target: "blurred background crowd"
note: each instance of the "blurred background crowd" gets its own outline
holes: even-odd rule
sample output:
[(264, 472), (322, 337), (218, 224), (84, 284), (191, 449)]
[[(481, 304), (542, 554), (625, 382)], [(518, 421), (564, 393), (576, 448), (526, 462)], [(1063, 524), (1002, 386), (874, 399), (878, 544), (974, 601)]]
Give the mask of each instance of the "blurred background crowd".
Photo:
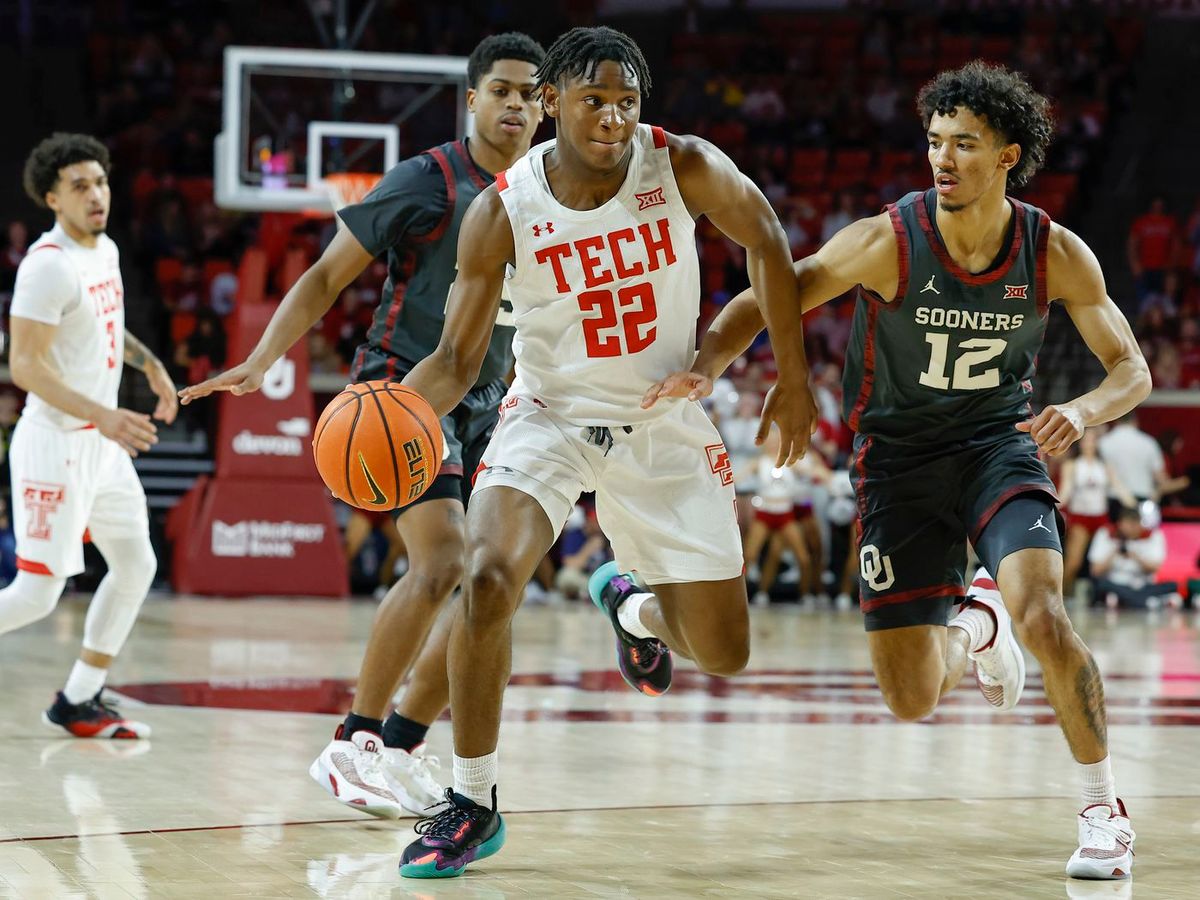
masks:
[[(850, 4), (844, 11), (764, 10), (747, 5), (647, 4), (635, 14), (616, 4), (580, 0), (524, 11), (507, 1), (421, 4), (382, 0), (356, 49), (465, 55), (487, 33), (521, 27), (545, 43), (573, 24), (612, 24), (639, 39), (656, 79), (642, 119), (713, 140), (757, 182), (777, 211), (797, 257), (811, 253), (841, 227), (930, 182), (923, 131), (914, 109), (915, 92), (937, 71), (978, 57), (1019, 68), (1053, 100), (1058, 129), (1045, 171), (1017, 195), (1083, 235), (1102, 259), (1111, 293), (1135, 327), (1160, 391), (1200, 391), (1200, 186), (1181, 177), (1155, 184), (1143, 171), (1164, 160), (1136, 157), (1147, 119), (1170, 107), (1158, 42), (1169, 39), (1130, 4), (1029, 4), (972, 2)], [(213, 203), (213, 140), (220, 127), (222, 52), (229, 44), (319, 45), (313, 22), (290, 0), (246, 4), (185, 0), (148, 4), (119, 0), (37, 2), (2, 41), (27, 50), (35, 33), (46, 66), (66, 75), (39, 80), (41, 108), (66, 108), (113, 149), (113, 234), (122, 249), (130, 328), (159, 353), (181, 384), (201, 380), (227, 363), (227, 317), (248, 296), (279, 296), (333, 236), (333, 220), (278, 213), (248, 214), (221, 210)], [(746, 535), (748, 574), (756, 598), (850, 605), (855, 592), (854, 502), (846, 458), (850, 437), (840, 418), (840, 380), (855, 298), (849, 294), (807, 316), (805, 332), (822, 414), (813, 455), (796, 470), (775, 470), (753, 442), (759, 408), (775, 371), (763, 336), (718, 385), (709, 405), (731, 454)], [(1187, 599), (1187, 587), (1134, 597), (1120, 586), (1131, 579), (1137, 592), (1156, 581), (1148, 565), (1126, 572), (1131, 543), (1155, 541), (1161, 503), (1184, 511), (1200, 504), (1186, 468), (1198, 455), (1179, 430), (1158, 429), (1137, 445), (1148, 474), (1129, 475), (1122, 455), (1135, 424), (1127, 422), (1062, 466), (1055, 460), (1070, 525), (1069, 580), (1097, 602), (1151, 605)], [(307, 339), (314, 373), (345, 374), (354, 348), (363, 340), (386, 273), (381, 260), (354, 282)], [(610, 551), (585, 501), (530, 589), (531, 601), (579, 597), (589, 570)], [(1054, 311), (1037, 384), (1039, 403), (1068, 399), (1102, 374), (1064, 314)], [(403, 571), (404, 550), (387, 521), (343, 512), (355, 589), (368, 593)], [(725, 302), (748, 284), (741, 250), (706, 223), (698, 231), (703, 286), (701, 331)], [(18, 197), (15, 173), (0, 189), (9, 216), (0, 240), (0, 311), (6, 312), (15, 271), (28, 245), (50, 222)], [(183, 418), (176, 440), (203, 458), (213, 412), (200, 403)], [(48, 125), (29, 112), (14, 119), (29, 135), (4, 150), (9, 173)], [(14, 387), (0, 395), (0, 439), (10, 431), (19, 409)], [(436, 141), (406, 134), (402, 157)], [(1105, 509), (1095, 513), (1096, 484), (1084, 488), (1085, 476), (1102, 481)], [(1123, 503), (1133, 504), (1134, 515), (1114, 522)]]

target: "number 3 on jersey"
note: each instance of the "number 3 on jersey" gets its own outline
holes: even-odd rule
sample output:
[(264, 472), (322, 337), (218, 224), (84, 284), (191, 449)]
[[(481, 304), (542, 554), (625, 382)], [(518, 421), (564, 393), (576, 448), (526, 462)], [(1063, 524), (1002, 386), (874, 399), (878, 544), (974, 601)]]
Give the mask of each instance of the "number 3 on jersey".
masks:
[(623, 287), (614, 294), (608, 290), (591, 290), (580, 293), (577, 297), (580, 310), (585, 313), (599, 310), (599, 315), (584, 319), (582, 323), (588, 358), (604, 358), (636, 354), (653, 344), (657, 335), (656, 321), (657, 311), (652, 284), (644, 282)]

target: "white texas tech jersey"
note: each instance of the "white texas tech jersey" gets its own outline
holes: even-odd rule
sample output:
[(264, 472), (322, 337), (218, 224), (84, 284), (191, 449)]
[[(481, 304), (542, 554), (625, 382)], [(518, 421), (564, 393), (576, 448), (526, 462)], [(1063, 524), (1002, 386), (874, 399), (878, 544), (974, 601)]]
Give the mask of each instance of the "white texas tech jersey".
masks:
[[(107, 408), (116, 408), (124, 354), (124, 320), (123, 285), (119, 268), (119, 253), (113, 240), (101, 234), (94, 249), (85, 247), (72, 240), (58, 224), (32, 245), (18, 268), (10, 315), (57, 326), (50, 349), (50, 361), (70, 388)], [(66, 431), (92, 424), (58, 411), (33, 392), (27, 395), (23, 416)]]
[(512, 391), (538, 399), (553, 412), (576, 424), (616, 426), (634, 424), (663, 415), (667, 403), (643, 411), (639, 402), (651, 384), (672, 372), (689, 369), (694, 359), (700, 288), (698, 259), (694, 239), (695, 226), (676, 185), (663, 130), (640, 124), (631, 143), (632, 156), (625, 181), (616, 195), (596, 210), (572, 210), (558, 203), (549, 189), (542, 160), (555, 141), (536, 146), (495, 182), (513, 229), (516, 265), (507, 281), (514, 314), (516, 374)]

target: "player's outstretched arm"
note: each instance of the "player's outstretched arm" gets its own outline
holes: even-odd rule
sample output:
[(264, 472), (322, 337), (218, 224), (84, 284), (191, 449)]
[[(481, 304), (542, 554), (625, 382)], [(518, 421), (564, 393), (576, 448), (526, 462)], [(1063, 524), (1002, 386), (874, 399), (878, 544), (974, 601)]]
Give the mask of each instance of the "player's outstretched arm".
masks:
[[(803, 314), (862, 284), (884, 297), (893, 297), (898, 287), (898, 274), (894, 233), (887, 213), (850, 223), (815, 253), (792, 264)], [(658, 396), (685, 396), (678, 387), (690, 383), (684, 375), (691, 375), (702, 384), (717, 379), (732, 362), (745, 352), (765, 326), (765, 321), (752, 288), (740, 293), (723, 308), (711, 324), (701, 343), (697, 357), (689, 373), (676, 373), (651, 388), (642, 405), (651, 405)]]
[(218, 391), (229, 391), (235, 395), (249, 393), (259, 388), (268, 369), (330, 309), (344, 288), (370, 264), (373, 258), (348, 228), (339, 228), (335, 236), (318, 261), (303, 274), (288, 292), (278, 307), (259, 342), (246, 361), (202, 383), (186, 387), (178, 393), (183, 404)]
[(157, 440), (155, 427), (148, 416), (125, 409), (108, 409), (76, 391), (68, 385), (50, 359), (50, 350), (58, 326), (19, 316), (12, 316), (10, 320), (10, 370), (14, 383), (23, 390), (35, 393), (48, 404), (69, 415), (94, 424), (103, 435), (115, 441), (132, 456), (149, 449)]
[(1053, 456), (1062, 454), (1081, 437), (1086, 427), (1114, 420), (1135, 407), (1148, 396), (1152, 385), (1148, 367), (1126, 318), (1107, 294), (1103, 273), (1095, 256), (1087, 245), (1069, 230), (1054, 223), (1051, 228), (1047, 253), (1047, 286), (1050, 299), (1061, 299), (1080, 334), (1107, 372), (1106, 376), (1095, 389), (1067, 403), (1047, 406), (1034, 419), (1017, 424), (1018, 430), (1029, 432), (1042, 450)]
[(175, 385), (163, 363), (147, 346), (126, 330), (124, 342), (124, 363), (144, 372), (152, 390), (158, 399), (153, 417), (170, 425), (177, 416), (178, 402)]
[(458, 242), (458, 273), (450, 293), (442, 335), (435, 351), (416, 365), (402, 383), (421, 394), (440, 416), (446, 415), (460, 402), (477, 378), (487, 351), (498, 313), (506, 266), (514, 258), (515, 250), (511, 226), (496, 187), (492, 184), (473, 200), (463, 219)]
[(768, 328), (780, 375), (766, 402), (758, 442), (762, 442), (772, 422), (779, 426), (782, 438), (778, 459), (780, 466), (804, 455), (817, 422), (816, 404), (808, 384), (809, 370), (805, 355), (798, 296), (787, 237), (772, 208), (759, 189), (718, 148), (700, 138), (669, 136), (672, 165), (683, 199), (694, 216), (706, 215), (721, 232), (746, 249), (747, 271)]

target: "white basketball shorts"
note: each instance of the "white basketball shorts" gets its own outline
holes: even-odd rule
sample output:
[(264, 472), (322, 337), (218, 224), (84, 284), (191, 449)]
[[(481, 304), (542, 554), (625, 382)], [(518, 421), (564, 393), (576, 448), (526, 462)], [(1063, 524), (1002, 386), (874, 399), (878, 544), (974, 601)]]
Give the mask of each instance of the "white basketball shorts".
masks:
[(581, 493), (595, 490), (598, 522), (610, 541), (621, 570), (636, 570), (648, 584), (727, 580), (742, 575), (743, 561), (730, 460), (719, 434), (698, 403), (670, 400), (671, 409), (660, 418), (634, 426), (630, 432), (611, 427), (611, 447), (599, 446), (588, 440), (588, 428), (566, 421), (527, 396), (509, 395), (502, 404), (500, 418), (477, 473), (474, 494), (494, 486), (510, 486), (538, 500), (557, 535)]
[(12, 484), (12, 518), (19, 569), (62, 579), (83, 571), (83, 537), (86, 529), (96, 536), (135, 537), (147, 534), (148, 519), (145, 495), (129, 455), (116, 443), (106, 438), (93, 428), (65, 432), (23, 417), (16, 426), (9, 452)]

